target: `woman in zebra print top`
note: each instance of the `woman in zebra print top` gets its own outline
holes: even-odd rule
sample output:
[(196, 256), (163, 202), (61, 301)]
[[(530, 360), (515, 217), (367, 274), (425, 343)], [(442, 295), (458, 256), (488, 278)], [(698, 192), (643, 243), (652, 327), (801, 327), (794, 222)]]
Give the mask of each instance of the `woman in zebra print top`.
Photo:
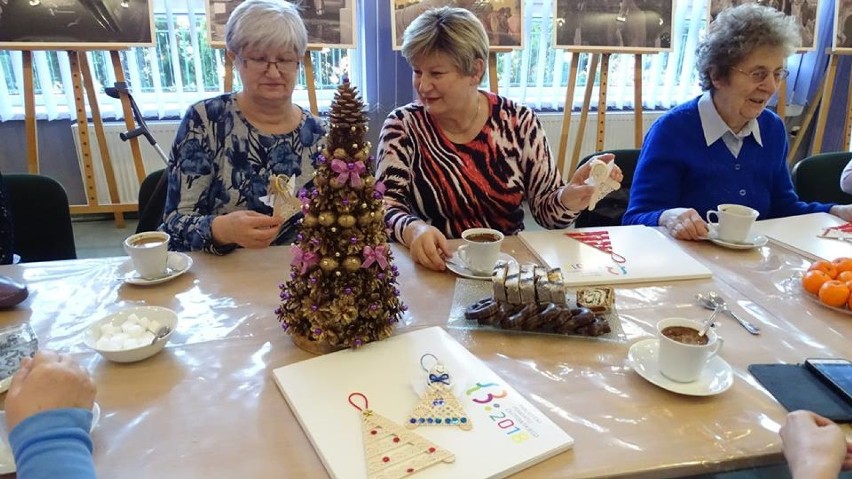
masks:
[[(445, 270), (445, 257), (450, 254), (446, 238), (458, 238), (464, 230), (474, 227), (491, 227), (511, 236), (523, 229), (524, 211), (521, 203), (526, 200), (536, 221), (546, 228), (563, 228), (572, 224), (581, 210), (588, 207), (593, 188), (583, 183), (589, 176), (588, 163), (576, 172), (570, 182), (564, 183), (553, 159), (541, 125), (531, 109), (494, 94), (478, 90), (488, 53), (488, 39), (480, 22), (468, 10), (447, 7), (428, 11), (417, 18), (404, 32), (402, 52), (414, 69), (413, 82), (420, 101), (397, 109), (386, 119), (380, 136), (377, 175), (386, 185), (386, 219), (393, 238), (408, 246), (414, 261), (434, 270)], [(622, 174), (616, 166), (611, 175), (620, 182)], [(613, 155), (600, 155), (602, 161), (613, 161)]]

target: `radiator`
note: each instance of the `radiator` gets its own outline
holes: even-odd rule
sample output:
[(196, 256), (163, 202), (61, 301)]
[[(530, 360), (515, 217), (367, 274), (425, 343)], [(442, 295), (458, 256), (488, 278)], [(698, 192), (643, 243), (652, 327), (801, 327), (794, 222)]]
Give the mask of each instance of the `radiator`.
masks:
[[(140, 183), (137, 179), (130, 143), (121, 140), (119, 134), (127, 130), (124, 122), (119, 123), (106, 123), (104, 127), (107, 145), (114, 172), (120, 203), (137, 203)], [(93, 124), (89, 124), (88, 128), (98, 204), (111, 204), (109, 192), (98, 143)], [(159, 145), (168, 155), (180, 122), (174, 121), (161, 121), (159, 122), (145, 122)], [(146, 174), (166, 167), (160, 156), (144, 137), (138, 137)], [(79, 129), (77, 123), (72, 123), (71, 128), (82, 178), (84, 175), (83, 158), (80, 146)]]
[[(633, 128), (634, 122), (634, 112), (607, 112), (605, 122), (604, 149), (626, 149), (635, 148)], [(562, 113), (540, 113), (538, 117), (545, 131), (554, 157), (558, 154), (563, 118)], [(597, 117), (595, 112), (590, 112), (586, 122), (586, 126), (580, 151), (580, 159), (596, 151)], [(567, 145), (565, 165), (569, 164), (572, 156), (580, 117), (580, 113), (572, 113)], [(661, 116), (663, 112), (643, 112), (643, 136), (653, 122)]]

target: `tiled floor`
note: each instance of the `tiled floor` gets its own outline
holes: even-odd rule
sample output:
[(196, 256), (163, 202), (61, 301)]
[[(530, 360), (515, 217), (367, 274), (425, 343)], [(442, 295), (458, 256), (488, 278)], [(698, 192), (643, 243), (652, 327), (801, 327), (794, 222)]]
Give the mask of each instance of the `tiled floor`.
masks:
[(76, 249), (78, 258), (87, 258), (121, 256), (126, 256), (122, 246), (122, 241), (136, 231), (137, 219), (126, 219), (124, 228), (117, 228), (111, 216), (107, 217), (86, 216), (74, 218), (72, 224), (74, 232)]

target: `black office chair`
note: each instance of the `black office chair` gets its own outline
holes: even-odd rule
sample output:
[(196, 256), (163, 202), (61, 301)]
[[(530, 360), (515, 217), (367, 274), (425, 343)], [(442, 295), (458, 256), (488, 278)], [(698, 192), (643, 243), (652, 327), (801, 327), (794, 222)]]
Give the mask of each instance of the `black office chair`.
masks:
[(161, 169), (148, 174), (141, 184), (138, 196), (139, 220), (136, 231), (138, 233), (148, 231), (155, 231), (162, 224), (167, 190), (168, 187), (166, 169)]
[(595, 153), (584, 158), (578, 163), (578, 168), (594, 156), (605, 153), (614, 153), (616, 163), (621, 169), (623, 173), (623, 178), (620, 189), (609, 194), (598, 202), (595, 209), (582, 211), (575, 222), (576, 228), (589, 227), (620, 226), (629, 201), (629, 193), (640, 151), (639, 149), (620, 149), (616, 150), (607, 150)]
[(817, 202), (848, 204), (852, 203), (852, 195), (843, 192), (840, 188), (840, 177), (843, 170), (852, 158), (852, 152), (834, 152), (814, 155), (803, 159), (794, 165), (791, 176), (795, 190), (801, 200), (808, 202), (819, 201)]
[(73, 259), (77, 257), (68, 199), (64, 188), (55, 180), (46, 176), (26, 174), (11, 174), (3, 176), (11, 212), (14, 239), (13, 249), (21, 258), (21, 262), (30, 262)]

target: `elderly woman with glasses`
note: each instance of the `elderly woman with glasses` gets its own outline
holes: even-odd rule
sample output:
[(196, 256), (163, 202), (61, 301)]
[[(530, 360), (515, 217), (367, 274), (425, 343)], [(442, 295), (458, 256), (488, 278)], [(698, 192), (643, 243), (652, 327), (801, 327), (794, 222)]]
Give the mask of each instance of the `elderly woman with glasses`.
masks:
[(266, 196), (271, 177), (292, 179), (296, 189), (303, 187), (312, 177), (315, 158), (323, 146), (324, 127), (321, 121), (291, 101), (300, 61), (307, 48), (307, 31), (295, 6), (283, 0), (248, 0), (237, 7), (229, 17), (225, 32), (227, 54), (234, 62), (243, 86), (241, 91), (222, 95), (196, 103), (188, 109), (176, 136), (168, 169), (168, 189), (162, 229), (171, 235), (170, 250), (203, 250), (216, 254), (224, 254), (238, 247), (257, 248), (292, 242), (300, 214), (287, 218), (272, 216), (273, 208), (261, 199)]
[(703, 95), (671, 110), (657, 121), (648, 132), (638, 162), (623, 223), (665, 227), (673, 237), (685, 240), (699, 240), (708, 238), (708, 226), (703, 218), (707, 211), (727, 203), (746, 205), (758, 211), (761, 219), (784, 217), (816, 212), (829, 212), (847, 220), (852, 220), (852, 206), (802, 202), (795, 193), (786, 163), (788, 148), (787, 134), (783, 121), (765, 107), (789, 72), (785, 68), (785, 59), (794, 52), (801, 42), (795, 20), (771, 8), (755, 4), (744, 4), (721, 12), (711, 25), (697, 49), (697, 63)]
[[(446, 238), (459, 238), (464, 230), (474, 227), (490, 227), (514, 235), (524, 227), (523, 201), (528, 202), (532, 215), (539, 224), (549, 228), (563, 228), (572, 224), (581, 210), (588, 208), (594, 187), (584, 184), (590, 173), (590, 164), (580, 167), (568, 183), (563, 181), (550, 152), (543, 129), (532, 110), (510, 100), (479, 89), (488, 56), (488, 37), (480, 20), (467, 9), (445, 7), (426, 11), (409, 24), (403, 37), (402, 54), (413, 68), (413, 85), (419, 101), (394, 110), (385, 121), (380, 135), (377, 175), (385, 184), (386, 219), (393, 238), (407, 246), (415, 262), (434, 270), (444, 270), (450, 251)], [(618, 182), (623, 176), (617, 165), (609, 174)], [(613, 154), (599, 156), (603, 162), (613, 161)]]

